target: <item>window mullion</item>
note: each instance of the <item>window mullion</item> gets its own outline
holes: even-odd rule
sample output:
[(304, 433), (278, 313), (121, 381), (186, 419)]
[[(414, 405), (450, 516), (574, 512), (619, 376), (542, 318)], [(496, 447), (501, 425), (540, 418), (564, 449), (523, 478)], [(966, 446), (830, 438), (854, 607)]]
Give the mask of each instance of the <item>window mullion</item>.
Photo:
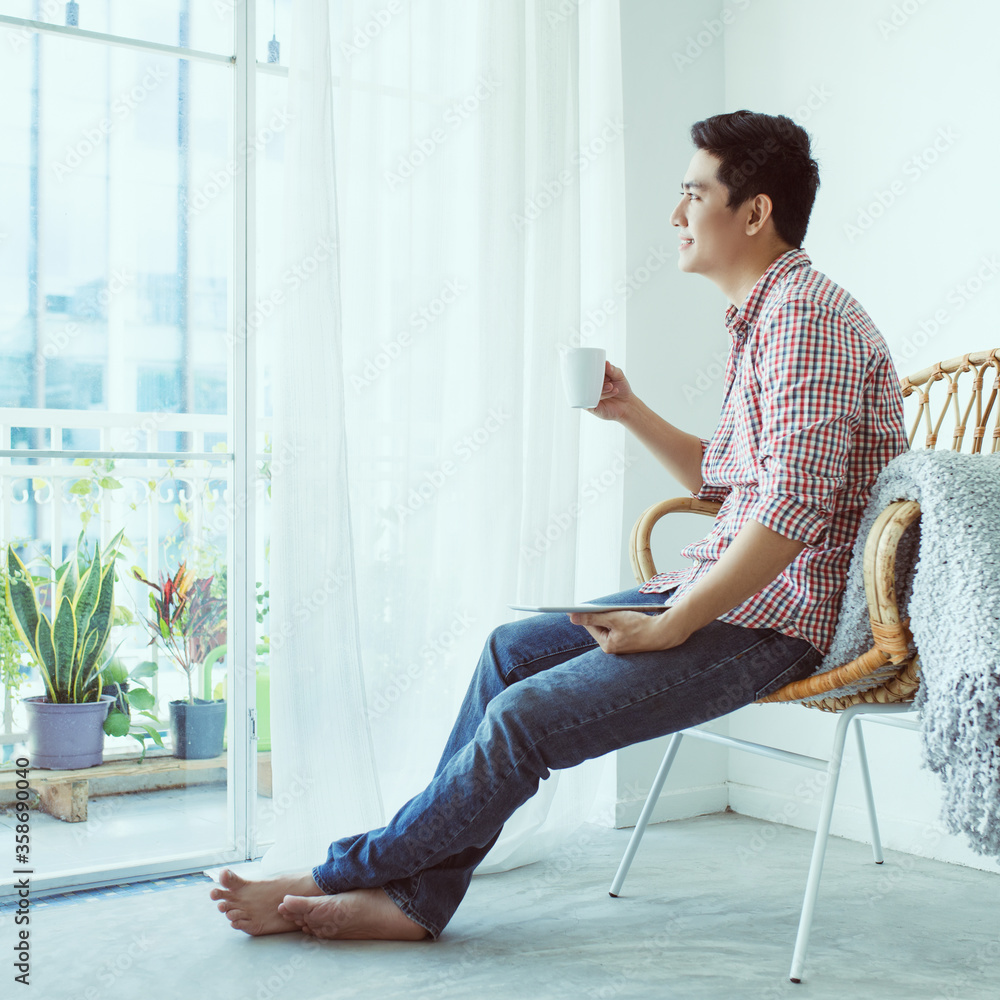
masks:
[(230, 638), (234, 645), (229, 665), (232, 699), (232, 773), (236, 848), (244, 847), (247, 859), (256, 854), (256, 745), (251, 743), (250, 713), (255, 710), (255, 509), (255, 459), (254, 340), (248, 319), (255, 305), (255, 194), (256, 168), (252, 142), (255, 129), (255, 3), (251, 0), (236, 5), (236, 31), (234, 145), (234, 267), (232, 383), (233, 445), (234, 458), (230, 502), (233, 515), (232, 548), (233, 585), (229, 593), (232, 612)]

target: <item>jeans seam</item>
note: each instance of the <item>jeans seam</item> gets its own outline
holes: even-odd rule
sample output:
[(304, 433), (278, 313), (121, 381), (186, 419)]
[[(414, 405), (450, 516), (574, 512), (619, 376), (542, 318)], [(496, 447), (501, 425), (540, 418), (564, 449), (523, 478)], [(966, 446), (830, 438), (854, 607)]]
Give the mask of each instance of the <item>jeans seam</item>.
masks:
[(325, 895), (333, 895), (334, 893), (328, 886), (324, 884), (322, 875), (320, 872), (320, 867), (317, 866), (312, 869), (311, 874), (313, 879)]
[(515, 665), (510, 672), (521, 667), (526, 666), (539, 661), (555, 654), (568, 652), (579, 649), (587, 649), (598, 646), (598, 642), (594, 641), (580, 645), (551, 650), (532, 659), (524, 661)]
[[(754, 695), (755, 701), (758, 699), (783, 687), (786, 682), (779, 684), (775, 687), (772, 687), (776, 681), (795, 668), (799, 663), (813, 652), (815, 652), (815, 647), (812, 647), (804, 652), (767, 684), (757, 690)], [(770, 693), (767, 689), (771, 688)]]
[[(683, 683), (683, 681), (677, 681), (676, 683), (669, 685), (609, 712), (576, 722), (559, 730), (548, 733), (549, 737), (560, 735), (582, 725), (588, 724), (599, 718), (605, 718), (625, 709), (639, 705), (653, 697), (664, 694)], [(755, 649), (774, 638), (774, 635), (763, 637), (752, 646), (748, 647), (737, 654), (732, 654), (725, 659), (711, 665), (706, 671), (702, 671), (702, 675), (728, 665), (735, 659)], [(520, 764), (524, 757), (522, 756), (515, 765)], [(536, 744), (531, 744), (533, 749)]]
[[(432, 939), (436, 941), (442, 931), (436, 924), (417, 913), (412, 904), (412, 897), (407, 898), (402, 893), (383, 885), (381, 888), (404, 914), (431, 934)], [(419, 890), (420, 882), (423, 876), (423, 871), (416, 874), (416, 884), (413, 895), (415, 896)]]
[[(546, 738), (557, 736), (591, 722), (598, 718), (608, 718), (619, 712), (636, 706), (651, 698), (665, 693), (683, 682), (678, 682), (629, 703), (590, 719), (581, 720), (556, 731), (546, 734)], [(775, 638), (780, 633), (772, 632), (738, 654), (734, 654), (712, 665), (710, 669), (715, 670), (733, 661), (737, 655), (742, 655)], [(500, 787), (514, 774), (520, 764), (539, 743), (535, 740), (513, 764), (511, 768), (500, 780)], [(471, 817), (467, 826), (471, 826), (481, 814), (500, 792), (499, 786), (492, 796), (482, 804), (479, 810)], [(436, 852), (432, 851), (423, 861), (419, 867), (424, 868)], [(438, 850), (445, 850), (454, 842), (457, 833), (448, 844)]]

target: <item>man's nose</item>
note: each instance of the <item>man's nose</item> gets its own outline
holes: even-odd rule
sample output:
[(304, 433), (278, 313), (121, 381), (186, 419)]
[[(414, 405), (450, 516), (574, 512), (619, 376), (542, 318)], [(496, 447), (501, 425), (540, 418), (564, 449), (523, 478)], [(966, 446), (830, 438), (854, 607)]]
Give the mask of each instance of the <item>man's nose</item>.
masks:
[(682, 198), (673, 211), (670, 217), (670, 221), (673, 226), (678, 227), (685, 225), (686, 221), (686, 217), (684, 211), (684, 199)]

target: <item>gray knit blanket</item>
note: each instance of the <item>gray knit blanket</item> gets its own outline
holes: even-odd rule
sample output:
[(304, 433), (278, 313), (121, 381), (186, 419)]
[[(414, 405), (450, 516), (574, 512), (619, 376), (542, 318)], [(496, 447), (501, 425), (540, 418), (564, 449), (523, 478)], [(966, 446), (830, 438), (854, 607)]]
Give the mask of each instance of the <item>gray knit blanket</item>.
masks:
[[(944, 792), (942, 817), (949, 831), (965, 834), (977, 853), (1000, 857), (1000, 454), (972, 455), (945, 451), (919, 450), (906, 452), (891, 461), (878, 477), (860, 525), (834, 640), (818, 671), (831, 669), (855, 658), (873, 646), (863, 582), (863, 552), (868, 533), (878, 514), (894, 500), (912, 499), (921, 503), (921, 520), (904, 533), (897, 552), (896, 575), (901, 617), (909, 616), (914, 645), (919, 652), (921, 683), (914, 704), (921, 718), (923, 764), (941, 776)], [(837, 693), (872, 687), (864, 682)]]

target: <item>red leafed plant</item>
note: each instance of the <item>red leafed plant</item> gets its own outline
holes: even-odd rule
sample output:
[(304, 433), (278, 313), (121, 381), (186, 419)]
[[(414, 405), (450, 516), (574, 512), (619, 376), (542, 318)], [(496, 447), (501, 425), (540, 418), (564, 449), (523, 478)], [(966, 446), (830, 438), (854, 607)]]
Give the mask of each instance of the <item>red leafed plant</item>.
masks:
[(160, 573), (159, 584), (147, 580), (137, 568), (132, 569), (134, 576), (152, 589), (148, 599), (154, 617), (145, 619), (153, 637), (150, 644), (162, 641), (168, 654), (187, 676), (189, 696), (188, 703), (194, 705), (192, 673), (195, 666), (203, 661), (210, 652), (225, 641), (227, 624), (226, 617), (226, 598), (211, 594), (212, 577), (198, 578), (182, 562), (176, 573), (171, 577)]

